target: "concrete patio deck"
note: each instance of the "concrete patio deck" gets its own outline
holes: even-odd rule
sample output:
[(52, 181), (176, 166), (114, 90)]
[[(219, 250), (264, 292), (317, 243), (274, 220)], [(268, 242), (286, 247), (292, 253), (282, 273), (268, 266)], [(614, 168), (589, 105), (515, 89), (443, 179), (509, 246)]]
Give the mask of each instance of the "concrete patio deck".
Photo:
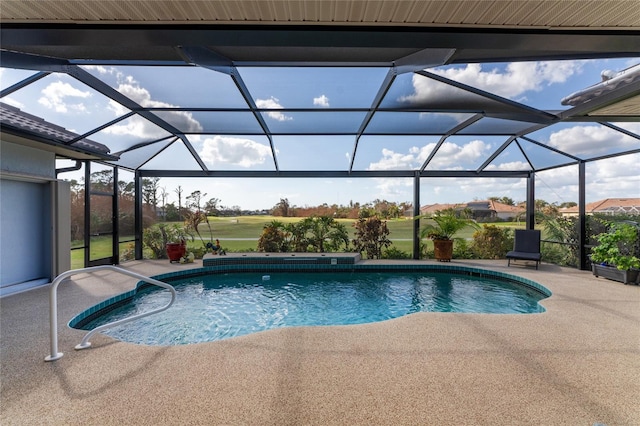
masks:
[[(123, 425), (312, 425), (316, 424), (443, 425), (640, 425), (640, 288), (594, 277), (589, 273), (542, 263), (539, 270), (514, 266), (506, 268), (506, 261), (456, 261), (452, 263), (502, 271), (529, 278), (551, 289), (553, 296), (543, 301), (546, 313), (525, 315), (421, 313), (379, 323), (347, 326), (292, 328), (274, 330), (217, 342), (169, 347), (157, 347), (128, 344), (98, 334), (92, 339), (93, 347), (82, 351), (72, 350), (85, 333), (67, 328), (66, 323), (76, 314), (106, 298), (132, 288), (136, 280), (109, 272), (79, 275), (59, 287), (59, 327), (61, 359), (48, 363), (43, 360), (49, 351), (48, 287), (0, 298), (0, 368), (1, 376), (0, 425), (70, 424)], [(167, 261), (135, 261), (123, 266), (136, 272), (149, 275), (202, 266), (171, 264)]]

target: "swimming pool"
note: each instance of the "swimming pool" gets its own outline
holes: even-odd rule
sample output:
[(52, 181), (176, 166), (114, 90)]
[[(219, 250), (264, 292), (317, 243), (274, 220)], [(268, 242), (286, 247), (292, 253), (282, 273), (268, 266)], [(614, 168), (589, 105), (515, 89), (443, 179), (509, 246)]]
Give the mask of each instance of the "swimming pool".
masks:
[[(397, 271), (353, 270), (349, 272), (251, 272), (204, 274), (195, 273), (188, 277), (164, 277), (164, 281), (171, 282), (179, 294), (173, 306), (166, 311), (128, 324), (107, 329), (104, 333), (120, 340), (134, 343), (160, 345), (175, 345), (220, 340), (280, 327), (359, 324), (381, 321), (419, 312), (458, 312), (507, 314), (544, 312), (544, 308), (537, 302), (551, 295), (548, 290), (536, 283), (513, 276), (472, 269), (447, 270), (440, 267), (435, 270), (407, 270)], [(145, 285), (140, 285), (137, 291), (114, 298), (79, 315), (70, 322), (71, 327), (89, 330), (100, 325), (165, 305), (170, 297), (167, 293)]]

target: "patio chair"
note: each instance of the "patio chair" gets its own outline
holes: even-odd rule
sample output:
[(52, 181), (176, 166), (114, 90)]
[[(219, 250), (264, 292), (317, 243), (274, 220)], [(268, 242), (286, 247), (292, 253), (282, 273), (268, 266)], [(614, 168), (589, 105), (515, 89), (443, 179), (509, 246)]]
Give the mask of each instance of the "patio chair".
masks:
[(508, 252), (506, 256), (508, 260), (508, 266), (510, 266), (511, 259), (518, 260), (535, 261), (536, 270), (538, 269), (538, 265), (541, 260), (540, 246), (541, 240), (541, 235), (540, 230), (515, 230), (514, 250)]

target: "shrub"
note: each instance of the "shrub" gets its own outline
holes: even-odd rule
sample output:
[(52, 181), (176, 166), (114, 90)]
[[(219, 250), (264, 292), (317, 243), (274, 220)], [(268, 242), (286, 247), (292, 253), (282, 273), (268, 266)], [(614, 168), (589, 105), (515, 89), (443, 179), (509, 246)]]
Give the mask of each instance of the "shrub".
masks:
[(353, 225), (356, 229), (353, 243), (355, 251), (362, 253), (365, 252), (368, 259), (382, 258), (382, 249), (388, 247), (392, 244), (388, 237), (390, 232), (385, 221), (380, 220), (376, 215), (372, 217), (358, 219)]
[(162, 223), (146, 228), (143, 233), (143, 243), (151, 252), (151, 258), (160, 259), (167, 259), (166, 248), (166, 244), (170, 242), (177, 242), (190, 240), (193, 241), (193, 236), (187, 232), (184, 228), (176, 224), (168, 225)]
[(203, 257), (207, 252), (207, 248), (199, 245), (196, 247), (189, 247), (187, 251), (193, 253), (194, 257), (197, 259), (202, 259)]
[(120, 251), (119, 257), (119, 261), (124, 262), (136, 259), (135, 258), (135, 248), (133, 243), (129, 243), (126, 248), (126, 249)]
[(261, 252), (284, 252), (288, 251), (287, 247), (286, 234), (284, 230), (284, 224), (274, 219), (271, 223), (267, 224), (263, 227), (263, 231), (258, 241), (257, 250)]
[(571, 256), (571, 250), (568, 249), (566, 245), (554, 244), (555, 243), (542, 242), (541, 247), (541, 252), (542, 258), (545, 262), (563, 266), (571, 266), (575, 267), (577, 265), (571, 262), (576, 262), (577, 258)]
[(591, 250), (591, 258), (593, 262), (614, 266), (621, 270), (627, 270), (631, 268), (640, 268), (640, 259), (635, 255), (637, 243), (640, 238), (640, 229), (637, 225), (633, 225), (629, 223), (610, 223), (609, 231), (597, 235), (596, 238), (599, 244)]
[(478, 257), (472, 251), (470, 246), (466, 240), (462, 239), (457, 239), (454, 245), (453, 250), (453, 258), (458, 259), (473, 259)]
[[(555, 243), (543, 243), (541, 247), (541, 253), (546, 262), (552, 263), (563, 266), (577, 266), (579, 257), (579, 223), (577, 218), (573, 217), (564, 218), (562, 217), (549, 217), (542, 222), (545, 229), (546, 238)], [(587, 221), (587, 233), (590, 234), (590, 228), (594, 222), (590, 217)]]
[(391, 246), (391, 247), (383, 251), (382, 258), (383, 259), (412, 259), (412, 255), (404, 251), (400, 250), (393, 246)]
[(486, 259), (500, 259), (505, 258), (507, 252), (513, 248), (513, 234), (511, 228), (501, 228), (494, 225), (488, 225), (484, 224), (481, 230), (476, 231), (473, 235), (473, 243), (471, 247), (471, 251), (477, 258)]

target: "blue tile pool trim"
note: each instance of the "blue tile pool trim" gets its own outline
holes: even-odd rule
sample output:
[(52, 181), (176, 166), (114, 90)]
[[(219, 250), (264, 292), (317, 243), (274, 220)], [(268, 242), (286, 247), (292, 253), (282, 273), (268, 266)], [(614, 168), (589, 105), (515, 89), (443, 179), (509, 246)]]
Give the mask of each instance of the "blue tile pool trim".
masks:
[(203, 259), (203, 267), (207, 267), (227, 265), (333, 265), (353, 265), (360, 260), (360, 255), (356, 254), (345, 256), (333, 256), (330, 254), (317, 254), (315, 257), (308, 254), (291, 254), (289, 255), (277, 253), (271, 257), (267, 253), (260, 257), (242, 256), (208, 256)]
[[(199, 276), (212, 274), (258, 272), (262, 273), (289, 272), (313, 272), (317, 273), (328, 272), (423, 272), (455, 274), (495, 279), (501, 281), (523, 286), (535, 291), (546, 297), (552, 296), (552, 292), (545, 287), (534, 281), (506, 273), (478, 268), (454, 265), (418, 264), (361, 264), (345, 263), (331, 264), (321, 263), (317, 264), (277, 262), (259, 263), (258, 262), (244, 263), (220, 264), (187, 270), (182, 270), (155, 276), (151, 278), (169, 283), (176, 281)], [(80, 328), (94, 319), (126, 303), (138, 293), (153, 288), (158, 287), (141, 281), (137, 283), (135, 289), (108, 299), (90, 308), (76, 316), (68, 323), (71, 328)], [(279, 259), (274, 257), (270, 261)]]

